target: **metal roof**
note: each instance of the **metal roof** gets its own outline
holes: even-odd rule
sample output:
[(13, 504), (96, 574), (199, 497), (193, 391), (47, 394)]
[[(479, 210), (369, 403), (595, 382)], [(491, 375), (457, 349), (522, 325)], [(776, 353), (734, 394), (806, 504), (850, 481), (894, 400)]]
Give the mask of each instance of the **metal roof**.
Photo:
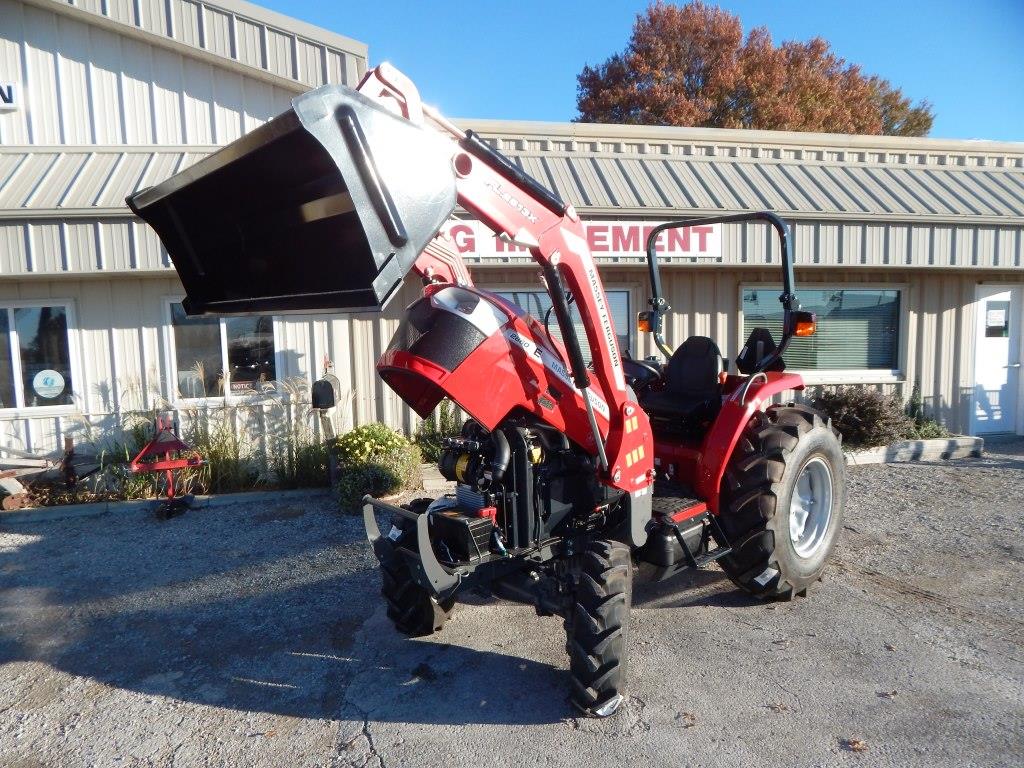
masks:
[(648, 216), (770, 209), (792, 219), (905, 221), (1006, 224), (1024, 224), (1024, 144), (771, 132), (608, 125), (459, 121), (475, 130), (585, 214)]
[[(552, 187), (583, 214), (634, 217), (770, 209), (792, 219), (966, 223), (1024, 225), (1024, 145), (989, 145), (983, 152), (977, 143), (925, 140), (866, 142), (863, 137), (802, 136), (804, 144), (788, 144), (791, 134), (767, 134), (773, 141), (750, 141), (744, 131), (699, 132), (676, 129), (672, 141), (663, 140), (665, 129), (648, 129), (633, 136), (581, 131), (579, 126), (542, 124), (545, 133), (502, 133), (477, 123), (482, 133), (542, 182)], [(0, 147), (0, 218), (67, 215), (127, 215), (123, 202), (125, 195), (165, 179), (216, 149), (212, 146), (166, 147)], [(604, 131), (624, 126), (596, 126)]]
[(145, 39), (148, 43), (188, 51), (199, 57), (211, 57), (225, 65), (253, 73), (257, 72), (281, 85), (300, 91), (330, 82), (355, 83), (366, 69), (368, 49), (364, 43), (241, 0), (135, 0), (131, 2), (97, 2), (93, 0), (22, 0), (37, 6)]
[(196, 147), (164, 149), (83, 146), (0, 148), (0, 219), (107, 215), (122, 216), (130, 215), (123, 201), (128, 194), (161, 181), (194, 163), (215, 148), (211, 147)]

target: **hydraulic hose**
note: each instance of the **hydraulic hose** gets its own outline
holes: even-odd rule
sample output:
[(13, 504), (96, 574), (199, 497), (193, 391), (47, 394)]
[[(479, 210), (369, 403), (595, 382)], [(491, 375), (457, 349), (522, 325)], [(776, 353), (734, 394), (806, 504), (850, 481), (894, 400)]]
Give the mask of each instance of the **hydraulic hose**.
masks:
[(590, 379), (577, 335), (572, 323), (567, 301), (557, 267), (549, 262), (543, 265), (548, 291), (569, 359), (569, 365), (573, 380), (582, 397), (589, 423), (594, 439), (601, 470), (607, 470), (609, 466), (604, 444), (589, 396)]
[(492, 482), (500, 482), (502, 479), (508, 467), (511, 457), (511, 452), (508, 440), (504, 433), (501, 429), (496, 429), (492, 432), (491, 436), (495, 446), (495, 452), (491, 463), (492, 477)]

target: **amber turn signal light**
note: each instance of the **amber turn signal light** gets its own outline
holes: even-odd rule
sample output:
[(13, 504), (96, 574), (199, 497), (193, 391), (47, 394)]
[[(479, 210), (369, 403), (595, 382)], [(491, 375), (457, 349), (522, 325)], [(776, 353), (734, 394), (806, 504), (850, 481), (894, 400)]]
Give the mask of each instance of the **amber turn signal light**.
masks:
[(647, 333), (651, 332), (651, 324), (649, 312), (639, 312), (637, 316), (637, 330), (640, 332)]
[(797, 337), (808, 337), (814, 335), (816, 331), (816, 316), (814, 313), (805, 311), (795, 311), (793, 318), (793, 335)]

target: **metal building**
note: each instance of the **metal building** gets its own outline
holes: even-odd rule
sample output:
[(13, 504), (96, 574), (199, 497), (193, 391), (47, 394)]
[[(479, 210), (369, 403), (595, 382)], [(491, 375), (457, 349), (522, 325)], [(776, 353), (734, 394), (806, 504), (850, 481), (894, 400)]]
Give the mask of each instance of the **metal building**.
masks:
[[(62, 435), (113, 429), (125, 413), (171, 404), (180, 409), (234, 407), (258, 432), (284, 397), (268, 383), (289, 380), (307, 388), (329, 357), (350, 395), (339, 426), (379, 419), (410, 431), (416, 417), (376, 379), (372, 365), (391, 337), (397, 313), (418, 291), (412, 281), (383, 316), (297, 316), (198, 321), (185, 318), (178, 305), (183, 291), (158, 240), (122, 204), (126, 194), (159, 181), (287, 108), (292, 96), (324, 82), (355, 84), (368, 65), (366, 45), (237, 0), (75, 0), (0, 0), (0, 338), (0, 440), (31, 451), (55, 448)], [(801, 299), (822, 318), (818, 340), (791, 352), (789, 362), (815, 384), (861, 383), (908, 396), (916, 384), (929, 411), (957, 432), (1024, 432), (1024, 383), (1020, 374), (1024, 319), (1024, 144), (647, 127), (465, 121), (459, 123), (475, 129), (574, 204), (587, 221), (589, 241), (605, 278), (622, 345), (638, 356), (655, 350), (632, 330), (632, 316), (646, 305), (646, 278), (641, 255), (645, 227), (673, 218), (726, 211), (775, 210), (792, 226)], [(665, 287), (674, 310), (668, 340), (677, 344), (691, 334), (711, 335), (734, 358), (750, 326), (776, 323), (778, 255), (761, 226), (695, 228), (663, 241)], [(505, 291), (538, 312), (545, 309), (530, 258), (491, 237), (476, 221), (459, 220), (448, 227), (481, 285)]]

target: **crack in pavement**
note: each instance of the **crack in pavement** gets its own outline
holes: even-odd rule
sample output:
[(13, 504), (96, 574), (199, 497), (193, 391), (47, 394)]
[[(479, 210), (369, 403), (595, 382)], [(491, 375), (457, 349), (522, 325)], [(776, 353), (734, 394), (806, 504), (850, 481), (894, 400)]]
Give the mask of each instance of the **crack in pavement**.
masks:
[[(363, 758), (361, 763), (357, 763), (353, 760), (348, 760), (348, 765), (354, 768), (367, 768), (374, 759), (379, 768), (386, 768), (383, 757), (378, 750), (371, 730), (368, 715), (364, 715), (362, 725), (358, 732), (345, 741), (342, 749), (347, 751), (351, 750), (359, 740), (365, 740), (367, 749), (361, 751), (359, 758)], [(340, 753), (338, 757), (344, 757)]]
[[(366, 634), (366, 625), (385, 609), (380, 606), (365, 618), (353, 635), (352, 648), (374, 649), (366, 661), (367, 670), (353, 675), (346, 685), (339, 718), (350, 723), (354, 721), (345, 717), (345, 709), (354, 710), (361, 720), (360, 729), (346, 738), (341, 738), (342, 729), (346, 726), (339, 726), (339, 738), (337, 742), (338, 753), (337, 757), (341, 760), (347, 760), (347, 765), (353, 768), (366, 768), (375, 760), (378, 768), (386, 768), (385, 761), (376, 744), (370, 725), (370, 711), (351, 699), (350, 694), (361, 675), (377, 667), (382, 653), (375, 644), (369, 643)], [(360, 749), (360, 754), (348, 760), (344, 753), (353, 751), (359, 741), (365, 741), (365, 749)], [(363, 762), (355, 762), (361, 758)]]

